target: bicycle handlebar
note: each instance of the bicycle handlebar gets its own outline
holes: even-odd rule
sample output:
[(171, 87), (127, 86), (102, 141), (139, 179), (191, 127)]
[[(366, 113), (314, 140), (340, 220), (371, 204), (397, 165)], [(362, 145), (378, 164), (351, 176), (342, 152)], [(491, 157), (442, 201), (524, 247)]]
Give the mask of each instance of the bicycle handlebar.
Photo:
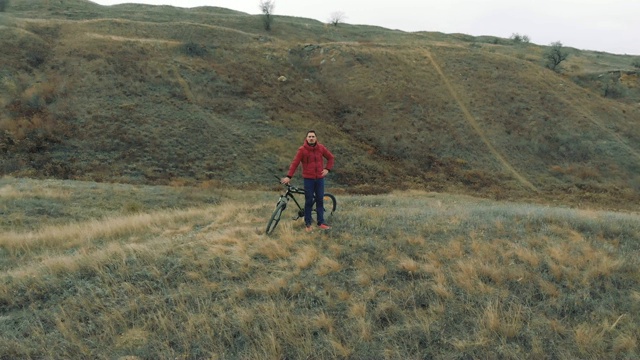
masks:
[[(304, 190), (296, 187), (290, 184), (282, 184), (286, 186), (288, 190), (294, 193), (303, 194), (304, 194)], [(274, 177), (278, 179), (278, 180), (282, 185), (281, 178), (274, 174)]]

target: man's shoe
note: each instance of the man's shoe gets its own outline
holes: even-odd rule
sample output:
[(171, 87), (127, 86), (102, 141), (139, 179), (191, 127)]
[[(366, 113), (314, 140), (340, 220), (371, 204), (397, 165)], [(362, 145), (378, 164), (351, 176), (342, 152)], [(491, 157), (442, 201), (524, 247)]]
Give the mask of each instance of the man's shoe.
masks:
[(331, 227), (325, 224), (320, 224), (319, 227), (320, 229), (325, 230), (331, 229)]
[(312, 232), (313, 230), (312, 226), (306, 226), (305, 231), (308, 232)]

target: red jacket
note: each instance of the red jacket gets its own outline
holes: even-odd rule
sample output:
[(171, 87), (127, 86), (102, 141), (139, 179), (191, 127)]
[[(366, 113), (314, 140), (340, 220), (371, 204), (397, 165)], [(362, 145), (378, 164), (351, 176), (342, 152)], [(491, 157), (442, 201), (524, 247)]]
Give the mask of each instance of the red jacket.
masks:
[[(322, 178), (322, 171), (325, 169), (332, 170), (334, 163), (334, 156), (326, 147), (319, 143), (314, 146), (309, 145), (305, 140), (304, 145), (299, 148), (290, 166), (287, 177), (292, 178), (299, 164), (302, 162), (302, 177), (308, 179), (318, 179)], [(326, 165), (324, 163), (324, 158), (328, 159)]]

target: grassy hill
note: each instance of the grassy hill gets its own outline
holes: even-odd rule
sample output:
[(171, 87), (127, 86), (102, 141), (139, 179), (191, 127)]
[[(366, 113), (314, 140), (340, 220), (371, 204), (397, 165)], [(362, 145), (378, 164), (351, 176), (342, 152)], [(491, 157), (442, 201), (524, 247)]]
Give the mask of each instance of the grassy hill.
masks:
[[(214, 7), (182, 9), (165, 6), (124, 5), (104, 7), (82, 0), (12, 0), (0, 17), (0, 248), (0, 359), (262, 359), (267, 358), (432, 359), (633, 359), (639, 357), (640, 299), (639, 252), (640, 236), (640, 87), (633, 57), (573, 49), (560, 74), (546, 69), (542, 59), (546, 47), (497, 38), (430, 32), (409, 33), (368, 26), (327, 26), (315, 20), (277, 16), (271, 32), (264, 32), (260, 17)], [(272, 174), (282, 174), (310, 127), (339, 159), (327, 185), (339, 200), (331, 231), (306, 233), (288, 209), (274, 235), (263, 235), (277, 196)]]
[(0, 358), (5, 359), (336, 359), (633, 359), (639, 357), (640, 295), (639, 259), (640, 219), (638, 214), (535, 205), (413, 190), (380, 195), (339, 195), (332, 231), (305, 233), (302, 221), (292, 221), (287, 212), (272, 237), (264, 236), (264, 227), (277, 197), (275, 192), (245, 191), (215, 187), (179, 187), (114, 184), (64, 180), (35, 180), (0, 177)]
[(230, 185), (267, 185), (274, 173), (282, 174), (308, 128), (313, 128), (339, 158), (331, 182), (353, 191), (378, 192), (397, 187), (462, 192), (501, 199), (538, 199), (607, 207), (636, 206), (640, 199), (640, 87), (633, 57), (565, 48), (570, 54), (560, 75), (543, 67), (545, 47), (497, 38), (428, 32), (408, 33), (376, 27), (341, 24), (335, 28), (311, 19), (276, 16), (272, 31), (264, 31), (260, 17), (214, 7), (188, 9), (130, 4), (105, 7), (86, 1), (11, 1), (5, 12), (0, 14), (2, 61), (0, 92), (0, 173), (17, 176), (44, 177), (143, 184), (196, 183), (211, 180)]

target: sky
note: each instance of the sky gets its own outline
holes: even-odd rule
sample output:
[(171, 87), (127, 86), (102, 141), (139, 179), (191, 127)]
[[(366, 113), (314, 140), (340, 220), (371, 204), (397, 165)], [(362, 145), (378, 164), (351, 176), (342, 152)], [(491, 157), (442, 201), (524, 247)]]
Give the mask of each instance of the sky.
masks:
[[(344, 23), (377, 26), (410, 32), (419, 31), (428, 31), (448, 33), (459, 33), (477, 36), (488, 35), (509, 38), (514, 34), (527, 35), (532, 43), (544, 45), (559, 41), (565, 46), (586, 50), (592, 50), (618, 54), (640, 55), (640, 0), (436, 0), (280, 0), (275, 0), (273, 14), (309, 18), (327, 23), (333, 13), (341, 12), (344, 16)], [(90, 0), (101, 5), (132, 3), (173, 6), (187, 8), (202, 6), (211, 6), (227, 8), (251, 14), (260, 14), (260, 0), (132, 0), (128, 1), (108, 0)]]

